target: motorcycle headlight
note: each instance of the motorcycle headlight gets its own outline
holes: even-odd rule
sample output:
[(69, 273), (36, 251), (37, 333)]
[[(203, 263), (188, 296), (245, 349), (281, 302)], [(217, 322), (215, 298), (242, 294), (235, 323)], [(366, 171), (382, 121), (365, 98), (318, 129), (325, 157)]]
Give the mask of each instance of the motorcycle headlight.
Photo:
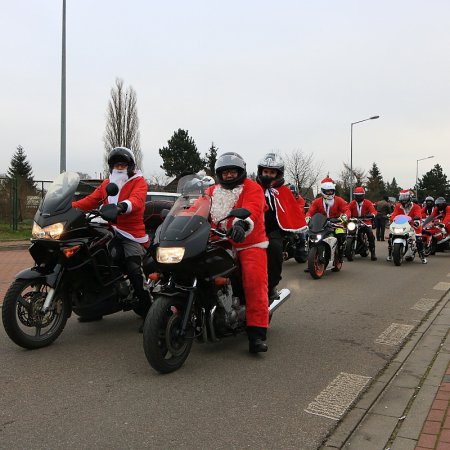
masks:
[(156, 254), (157, 262), (170, 264), (173, 263), (179, 263), (182, 259), (184, 255), (185, 251), (185, 247), (169, 247), (171, 248), (158, 247)]
[(33, 238), (42, 239), (53, 239), (58, 240), (64, 230), (65, 222), (55, 223), (43, 228), (39, 226), (35, 221), (32, 228), (32, 234)]
[(354, 231), (356, 228), (356, 224), (353, 222), (349, 222), (347, 226), (348, 231)]

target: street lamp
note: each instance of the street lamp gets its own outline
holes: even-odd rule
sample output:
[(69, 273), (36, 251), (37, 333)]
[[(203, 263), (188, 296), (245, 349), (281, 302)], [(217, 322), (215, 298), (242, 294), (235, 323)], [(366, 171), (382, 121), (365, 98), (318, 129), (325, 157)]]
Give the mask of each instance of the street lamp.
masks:
[(377, 115), (369, 118), (358, 121), (351, 123), (351, 145), (350, 166), (350, 201), (352, 200), (353, 196), (353, 155), (352, 144), (353, 138), (352, 140), (353, 130), (353, 125), (370, 120), (377, 119), (381, 116)]
[(416, 193), (416, 197), (418, 200), (418, 166), (419, 161), (425, 160), (427, 159), (434, 158), (434, 156), (429, 156), (424, 158), (418, 159), (416, 161), (416, 186), (415, 184), (416, 190), (415, 188)]

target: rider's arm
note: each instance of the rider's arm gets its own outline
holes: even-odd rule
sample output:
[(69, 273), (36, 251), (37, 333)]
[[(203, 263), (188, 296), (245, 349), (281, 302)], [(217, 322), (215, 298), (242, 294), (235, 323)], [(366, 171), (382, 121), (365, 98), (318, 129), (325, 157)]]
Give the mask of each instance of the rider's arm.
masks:
[(107, 194), (106, 193), (105, 187), (109, 182), (109, 180), (104, 180), (100, 186), (93, 192), (87, 196), (79, 200), (72, 203), (72, 207), (77, 208), (85, 212), (93, 209), (98, 208), (105, 198)]
[[(244, 185), (243, 195), (243, 199), (241, 207), (248, 209), (251, 213), (250, 217), (244, 220), (248, 223), (249, 227), (248, 232), (247, 230), (246, 235), (248, 235), (253, 231), (254, 225), (257, 221), (263, 220), (264, 215), (264, 211), (266, 203), (263, 191), (259, 185), (255, 183), (249, 183)], [(235, 219), (233, 222), (237, 220)]]
[(143, 177), (139, 177), (134, 180), (130, 181), (135, 183), (128, 198), (126, 199), (121, 199), (119, 203), (126, 203), (127, 207), (124, 213), (129, 214), (133, 211), (143, 211), (145, 207), (146, 196), (147, 190), (147, 184)]

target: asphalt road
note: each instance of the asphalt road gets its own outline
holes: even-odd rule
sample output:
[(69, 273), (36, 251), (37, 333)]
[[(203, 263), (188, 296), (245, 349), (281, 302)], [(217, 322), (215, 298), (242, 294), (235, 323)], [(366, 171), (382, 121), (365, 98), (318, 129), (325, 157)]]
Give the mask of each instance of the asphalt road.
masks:
[(95, 323), (80, 323), (72, 316), (59, 340), (49, 347), (34, 351), (23, 350), (11, 342), (0, 326), (0, 448), (10, 449), (111, 448), (198, 449), (317, 449), (337, 421), (305, 412), (309, 404), (342, 372), (374, 378), (398, 350), (399, 346), (375, 343), (376, 339), (393, 323), (417, 325), (427, 313), (412, 308), (420, 298), (430, 298), (436, 283), (449, 281), (450, 253), (429, 257), (429, 265), (423, 265), (417, 260), (397, 268), (383, 260), (388, 251), (384, 241), (378, 248), (379, 260), (375, 262), (357, 257), (353, 263), (346, 262), (341, 273), (328, 272), (322, 280), (314, 280), (302, 270), (306, 267), (290, 260), (285, 264), (282, 285), (291, 289), (291, 299), (274, 314), (269, 335), (269, 353), (249, 356), (245, 336), (230, 338), (216, 344), (195, 344), (184, 366), (171, 375), (159, 375), (147, 364), (142, 347), (142, 336), (136, 332), (141, 321), (132, 313), (115, 314)]

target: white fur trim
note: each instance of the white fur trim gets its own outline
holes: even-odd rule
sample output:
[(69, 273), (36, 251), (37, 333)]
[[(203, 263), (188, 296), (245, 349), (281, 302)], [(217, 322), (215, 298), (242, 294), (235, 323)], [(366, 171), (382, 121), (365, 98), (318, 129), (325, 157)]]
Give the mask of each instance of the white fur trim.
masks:
[(138, 243), (146, 243), (149, 239), (148, 235), (146, 234), (145, 236), (138, 238), (135, 237), (129, 233), (124, 231), (120, 229), (116, 226), (111, 227), (117, 232), (127, 238)]
[(267, 248), (269, 244), (269, 241), (264, 241), (245, 247), (241, 248), (235, 247), (236, 251), (240, 251), (245, 250), (251, 248)]
[(241, 220), (244, 220), (249, 225), (249, 229), (245, 232), (245, 237), (246, 237), (252, 232), (254, 228), (254, 223), (253, 221), (250, 217), (246, 219), (233, 218), (232, 225)]
[(126, 203), (128, 206), (126, 211), (125, 214), (130, 214), (132, 211), (132, 204), (130, 200), (124, 200), (123, 203)]

